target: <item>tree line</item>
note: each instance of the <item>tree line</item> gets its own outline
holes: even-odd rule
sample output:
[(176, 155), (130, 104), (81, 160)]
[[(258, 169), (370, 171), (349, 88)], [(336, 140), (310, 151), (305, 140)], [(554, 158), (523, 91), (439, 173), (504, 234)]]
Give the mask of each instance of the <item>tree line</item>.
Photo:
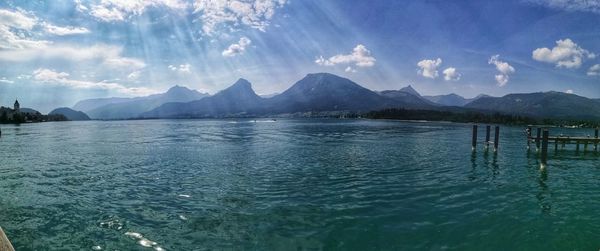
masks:
[(392, 108), (369, 112), (363, 115), (363, 117), (373, 119), (387, 119), (410, 120), (445, 121), (468, 123), (484, 123), (495, 124), (518, 125), (540, 125), (563, 126), (596, 127), (600, 127), (600, 120), (567, 119), (547, 118), (537, 118), (519, 115), (515, 115), (503, 114), (498, 112), (492, 113), (485, 113), (473, 111), (458, 112), (429, 110), (417, 110)]

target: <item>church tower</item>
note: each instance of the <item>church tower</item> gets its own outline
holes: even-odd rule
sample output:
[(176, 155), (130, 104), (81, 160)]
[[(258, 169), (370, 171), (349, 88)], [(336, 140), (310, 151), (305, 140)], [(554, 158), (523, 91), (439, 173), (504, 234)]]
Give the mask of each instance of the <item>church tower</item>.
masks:
[(18, 101), (19, 100), (15, 100), (14, 107), (15, 112), (19, 113), (20, 111), (20, 105)]

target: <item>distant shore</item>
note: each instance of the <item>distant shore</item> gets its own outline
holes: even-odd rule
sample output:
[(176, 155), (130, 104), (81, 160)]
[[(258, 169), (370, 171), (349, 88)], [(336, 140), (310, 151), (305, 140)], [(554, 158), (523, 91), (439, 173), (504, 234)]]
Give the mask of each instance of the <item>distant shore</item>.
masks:
[[(496, 112), (485, 113), (473, 111), (463, 112), (442, 111), (434, 110), (402, 109), (393, 108), (367, 112), (335, 111), (337, 112), (302, 112), (289, 114), (249, 115), (225, 116), (184, 116), (168, 118), (154, 117), (133, 118), (121, 119), (92, 119), (92, 121), (118, 121), (141, 120), (159, 120), (163, 119), (168, 120), (205, 119), (209, 120), (214, 119), (218, 120), (237, 119), (304, 119), (326, 118), (333, 119), (362, 119), (385, 120), (394, 120), (424, 122), (444, 122), (467, 123), (482, 123), (512, 125), (544, 125), (560, 127), (572, 127), (591, 128), (600, 127), (600, 121), (594, 120), (571, 119), (565, 118), (537, 118), (519, 115), (509, 115)], [(57, 121), (70, 121), (68, 120), (54, 120)]]

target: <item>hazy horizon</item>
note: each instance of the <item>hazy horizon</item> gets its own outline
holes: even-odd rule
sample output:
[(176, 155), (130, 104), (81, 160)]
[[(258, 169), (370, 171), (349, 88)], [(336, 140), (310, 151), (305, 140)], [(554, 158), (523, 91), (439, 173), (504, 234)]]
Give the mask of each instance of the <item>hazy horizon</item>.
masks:
[(591, 98), (600, 98), (600, 89), (597, 84), (600, 78), (600, 26), (600, 3), (588, 1), (565, 1), (522, 0), (489, 2), (355, 1), (296, 1), (278, 0), (256, 1), (157, 0), (149, 1), (105, 1), (32, 2), (6, 1), (0, 4), (0, 85), (0, 105), (11, 105), (17, 97), (24, 106), (46, 111), (56, 107), (71, 106), (80, 100), (90, 98), (142, 96), (162, 92), (175, 85), (213, 94), (229, 86), (239, 78), (249, 79), (257, 93), (263, 95), (280, 93), (309, 73), (328, 72), (348, 78), (369, 89), (377, 91), (401, 88), (411, 84), (421, 95), (457, 94), (468, 98), (483, 94), (502, 96), (507, 94), (554, 91), (567, 92)]

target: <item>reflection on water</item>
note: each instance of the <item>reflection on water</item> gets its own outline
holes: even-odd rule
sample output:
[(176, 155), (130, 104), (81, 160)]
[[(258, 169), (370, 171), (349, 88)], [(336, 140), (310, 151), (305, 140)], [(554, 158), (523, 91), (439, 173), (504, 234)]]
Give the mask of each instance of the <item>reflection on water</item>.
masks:
[(447, 249), (468, 250), (511, 249), (534, 250), (597, 249), (600, 245), (597, 239), (600, 220), (596, 214), (600, 199), (597, 187), (600, 171), (597, 166), (598, 153), (576, 154), (568, 148), (550, 156), (547, 167), (541, 170), (536, 151), (527, 151), (521, 128), (502, 127), (499, 152), (470, 149), (471, 126), (466, 124), (355, 120), (307, 120), (175, 120), (47, 123), (16, 126), (3, 124), (0, 150), (0, 225), (7, 231), (18, 250), (48, 250), (57, 247), (66, 250), (304, 250), (430, 250)]

